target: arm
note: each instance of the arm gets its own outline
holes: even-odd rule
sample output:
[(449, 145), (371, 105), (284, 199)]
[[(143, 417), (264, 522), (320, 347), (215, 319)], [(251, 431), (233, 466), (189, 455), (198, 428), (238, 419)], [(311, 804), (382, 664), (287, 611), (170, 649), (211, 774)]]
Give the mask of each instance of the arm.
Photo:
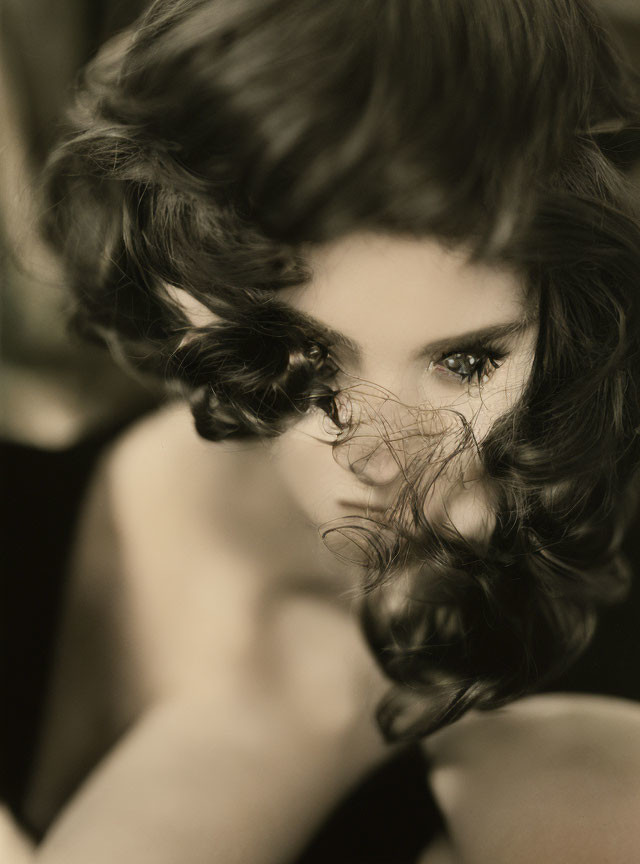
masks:
[[(297, 675), (302, 670), (308, 675), (308, 658), (296, 656), (291, 665), (266, 687), (251, 679), (223, 693), (189, 691), (167, 697), (146, 714), (94, 772), (59, 817), (35, 855), (38, 864), (176, 864), (213, 864), (278, 864), (294, 855), (329, 809), (369, 767), (388, 753), (371, 721), (371, 710), (354, 701), (355, 687), (345, 687), (343, 697), (327, 712), (328, 694), (321, 679), (336, 682), (341, 678), (335, 666), (335, 659), (313, 673), (315, 686), (302, 690)], [(287, 616), (288, 628), (305, 625), (309, 635), (313, 618), (316, 638), (342, 650), (342, 664), (351, 669), (348, 651), (366, 652), (354, 639), (353, 621), (342, 631), (342, 618), (319, 619), (304, 603)]]
[[(425, 745), (431, 759), (433, 787), (449, 827), (451, 864), (515, 864), (592, 864), (634, 860), (640, 845), (640, 707), (631, 703), (598, 697), (549, 695), (528, 698), (499, 711), (473, 714), (430, 738)], [(423, 864), (432, 864), (426, 856)]]

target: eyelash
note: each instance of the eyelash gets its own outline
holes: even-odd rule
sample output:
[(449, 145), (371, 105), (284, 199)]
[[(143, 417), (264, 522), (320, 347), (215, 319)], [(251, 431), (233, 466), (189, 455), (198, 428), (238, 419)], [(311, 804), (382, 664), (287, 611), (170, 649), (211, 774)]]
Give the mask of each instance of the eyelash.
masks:
[[(430, 364), (430, 369), (440, 366), (446, 375), (455, 377), (462, 383), (475, 381), (479, 384), (485, 384), (502, 363), (507, 353), (484, 346), (472, 349), (448, 351)], [(456, 363), (465, 363), (469, 367), (463, 372), (457, 371), (453, 368)]]
[[(450, 378), (455, 378), (460, 383), (470, 383), (475, 379), (479, 386), (484, 384), (502, 364), (508, 353), (485, 345), (472, 348), (450, 350), (440, 355), (438, 359), (432, 361), (429, 365), (429, 371), (449, 360), (473, 360), (472, 368), (462, 373), (454, 371), (451, 367), (442, 367), (442, 373)], [(317, 407), (321, 407), (325, 411), (335, 424), (339, 426), (343, 425), (338, 417), (338, 408), (334, 400), (339, 388), (330, 394), (324, 394), (313, 400)], [(329, 373), (324, 380), (333, 379), (341, 372), (339, 365), (329, 353), (325, 359), (325, 373)]]

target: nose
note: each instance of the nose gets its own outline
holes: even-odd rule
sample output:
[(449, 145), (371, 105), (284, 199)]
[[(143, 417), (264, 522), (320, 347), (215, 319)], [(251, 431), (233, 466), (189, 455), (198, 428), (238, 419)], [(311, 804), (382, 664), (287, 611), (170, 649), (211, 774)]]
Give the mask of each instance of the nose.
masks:
[(359, 392), (354, 389), (348, 394), (343, 394), (340, 408), (342, 420), (348, 424), (349, 430), (345, 438), (334, 446), (334, 456), (341, 466), (356, 476), (360, 482), (368, 486), (388, 486), (396, 481), (403, 471), (405, 462), (406, 418), (400, 405), (389, 400), (384, 393), (381, 398), (376, 392)]
[(353, 439), (342, 445), (344, 461), (339, 459), (342, 465), (357, 477), (359, 481), (366, 485), (379, 487), (388, 486), (395, 482), (402, 472), (402, 466), (401, 455), (394, 447), (392, 443), (373, 435), (360, 435), (356, 434)]

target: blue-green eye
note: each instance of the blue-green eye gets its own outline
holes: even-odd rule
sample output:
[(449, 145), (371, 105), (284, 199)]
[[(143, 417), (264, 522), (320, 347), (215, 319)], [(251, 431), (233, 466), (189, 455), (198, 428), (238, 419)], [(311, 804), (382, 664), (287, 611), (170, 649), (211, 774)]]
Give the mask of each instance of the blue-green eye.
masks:
[(470, 382), (474, 380), (480, 383), (486, 383), (501, 364), (500, 362), (506, 354), (494, 351), (485, 351), (465, 352), (453, 352), (442, 356), (432, 365), (457, 378), (462, 382)]

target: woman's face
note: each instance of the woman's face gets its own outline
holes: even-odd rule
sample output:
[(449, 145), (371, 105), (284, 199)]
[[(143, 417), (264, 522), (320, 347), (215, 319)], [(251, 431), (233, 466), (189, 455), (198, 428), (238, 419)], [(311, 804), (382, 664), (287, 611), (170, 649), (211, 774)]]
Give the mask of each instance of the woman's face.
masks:
[[(428, 452), (434, 465), (459, 442), (465, 418), (479, 443), (497, 418), (509, 409), (521, 395), (531, 368), (537, 325), (521, 279), (509, 271), (467, 262), (462, 252), (450, 250), (431, 240), (362, 233), (313, 248), (309, 256), (313, 274), (310, 284), (278, 293), (278, 297), (334, 335), (333, 355), (340, 370), (334, 386), (342, 390), (343, 412), (358, 421), (349, 440), (334, 447), (341, 432), (320, 409), (313, 409), (269, 445), (280, 475), (299, 509), (316, 527), (350, 515), (375, 515), (392, 504), (410, 463)], [(477, 459), (471, 446), (459, 460), (455, 479), (448, 468), (434, 486), (430, 514), (446, 512), (459, 530), (473, 523), (473, 500), (477, 499)]]

